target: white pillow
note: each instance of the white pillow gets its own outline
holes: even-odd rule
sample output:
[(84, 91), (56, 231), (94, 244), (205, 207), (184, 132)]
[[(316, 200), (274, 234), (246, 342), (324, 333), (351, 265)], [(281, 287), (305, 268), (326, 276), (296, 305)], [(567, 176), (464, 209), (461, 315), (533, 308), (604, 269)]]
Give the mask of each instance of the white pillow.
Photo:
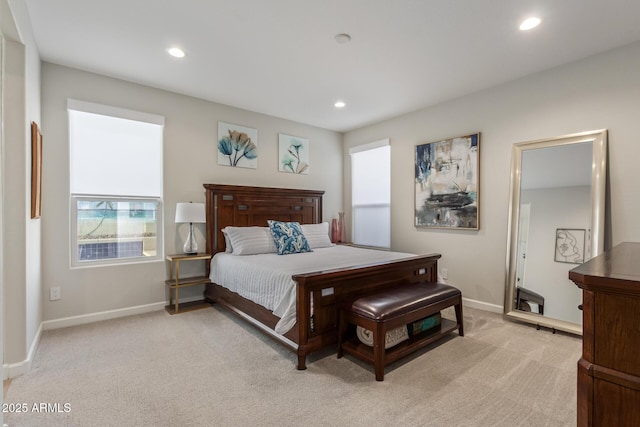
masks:
[(334, 246), (329, 237), (329, 222), (324, 222), (319, 224), (301, 224), (302, 231), (311, 249)]
[(223, 229), (223, 231), (229, 239), (232, 249), (232, 255), (249, 255), (267, 253), (278, 253), (271, 233), (268, 227), (260, 227), (256, 226), (248, 227), (234, 227), (228, 226)]
[(233, 251), (233, 249), (230, 238), (229, 237), (227, 234), (226, 229), (224, 229), (222, 230), (225, 241), (225, 253), (232, 253)]

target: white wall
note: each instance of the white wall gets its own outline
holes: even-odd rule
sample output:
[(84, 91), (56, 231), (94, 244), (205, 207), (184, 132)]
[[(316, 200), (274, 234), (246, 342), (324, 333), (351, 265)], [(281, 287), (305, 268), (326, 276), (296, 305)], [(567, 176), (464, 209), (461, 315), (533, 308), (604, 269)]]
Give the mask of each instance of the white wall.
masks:
[[(505, 278), (511, 147), (514, 143), (604, 128), (609, 129), (609, 150), (610, 160), (612, 243), (640, 240), (640, 225), (636, 219), (640, 206), (636, 182), (640, 149), (637, 124), (640, 111), (640, 42), (564, 66), (360, 129), (345, 134), (344, 153), (352, 146), (390, 137), (392, 150), (392, 249), (419, 253), (442, 253), (441, 266), (449, 269), (449, 282), (459, 287), (464, 297), (494, 305), (503, 306)], [(480, 155), (480, 231), (454, 231), (430, 229), (418, 229), (413, 226), (414, 145), (476, 132), (481, 132)], [(349, 207), (350, 165), (345, 161), (345, 207)]]
[(5, 226), (3, 235), (4, 241), (4, 291), (3, 300), (12, 302), (4, 305), (5, 313), (5, 346), (4, 363), (20, 362), (26, 358), (27, 341), (26, 330), (26, 255), (27, 251), (26, 238), (26, 219), (28, 214), (26, 210), (27, 189), (25, 135), (24, 125), (26, 122), (23, 96), (25, 83), (24, 47), (19, 43), (7, 40), (5, 44), (5, 63), (4, 86), (5, 105), (12, 105), (18, 107), (5, 110), (4, 154), (6, 159), (4, 165), (4, 176), (6, 183), (4, 189), (4, 216)]
[[(0, 271), (4, 271), (4, 215), (3, 211), (4, 201), (4, 183), (5, 179), (4, 174), (4, 145), (3, 134), (4, 110), (3, 106), (4, 92), (3, 88), (4, 84), (4, 53), (4, 16), (7, 12), (5, 10), (5, 3), (0, 3)], [(0, 301), (0, 355), (1, 353), (4, 361), (4, 310), (3, 306), (4, 296), (4, 275), (0, 273), (0, 296), (2, 296), (2, 301)], [(0, 393), (0, 402), (4, 404), (4, 387)], [(4, 423), (3, 413), (0, 412), (0, 423)], [(4, 363), (0, 368), (2, 371), (2, 376), (4, 381)]]
[(13, 27), (6, 33), (4, 65), (4, 137), (3, 144), (4, 156), (2, 174), (4, 184), (3, 193), (3, 268), (4, 350), (3, 365), (19, 370), (29, 363), (34, 351), (42, 318), (41, 299), (41, 220), (30, 218), (31, 188), (31, 147), (30, 124), (33, 120), (40, 124), (40, 61), (37, 49), (33, 40), (29, 17), (23, 2), (2, 1), (3, 31), (8, 27)]
[[(38, 343), (33, 342), (39, 333), (42, 320), (42, 219), (31, 219), (31, 142), (30, 123), (35, 122), (42, 127), (41, 114), (41, 102), (40, 98), (41, 90), (40, 81), (41, 63), (38, 50), (32, 37), (31, 23), (24, 2), (20, 2), (20, 18), (18, 24), (25, 47), (25, 80), (26, 124), (25, 146), (27, 151), (26, 162), (27, 187), (25, 191), (26, 217), (26, 260), (26, 310), (28, 357), (33, 357), (36, 348), (32, 347)], [(12, 4), (13, 9), (18, 8)]]
[[(164, 116), (164, 218), (165, 253), (180, 253), (188, 230), (184, 223), (178, 228), (174, 222), (176, 202), (204, 202), (203, 183), (213, 183), (313, 189), (325, 191), (323, 218), (330, 221), (342, 208), (342, 134), (256, 113), (48, 63), (42, 65), (42, 99), (44, 136), (43, 197), (43, 242), (44, 320), (51, 320), (162, 302), (167, 299), (164, 281), (168, 272), (165, 262), (75, 269), (69, 269), (69, 180), (68, 128), (66, 102), (68, 98), (125, 108)], [(242, 125), (258, 129), (258, 168), (254, 170), (217, 165), (217, 121)], [(310, 138), (310, 175), (294, 175), (278, 172), (278, 132)], [(61, 300), (48, 302), (48, 287), (61, 286)], [(205, 225), (196, 225), (199, 248), (205, 248), (204, 236)], [(194, 287), (180, 295), (201, 295), (203, 288)], [(200, 266), (195, 266), (184, 274), (204, 269)]]

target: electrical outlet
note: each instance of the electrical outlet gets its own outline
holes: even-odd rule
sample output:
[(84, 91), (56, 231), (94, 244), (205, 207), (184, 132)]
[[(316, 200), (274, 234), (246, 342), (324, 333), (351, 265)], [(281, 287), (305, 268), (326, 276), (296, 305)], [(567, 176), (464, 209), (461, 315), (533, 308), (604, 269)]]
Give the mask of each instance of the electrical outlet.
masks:
[(446, 280), (447, 278), (448, 280), (448, 269), (444, 268), (441, 269), (441, 274), (442, 278)]
[(53, 287), (51, 288), (50, 289), (50, 301), (60, 300), (61, 298), (61, 288), (59, 287)]

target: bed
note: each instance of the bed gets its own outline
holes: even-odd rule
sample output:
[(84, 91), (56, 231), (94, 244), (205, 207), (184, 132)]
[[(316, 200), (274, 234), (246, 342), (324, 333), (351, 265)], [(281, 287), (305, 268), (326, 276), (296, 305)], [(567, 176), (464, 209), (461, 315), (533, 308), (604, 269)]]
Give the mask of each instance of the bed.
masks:
[[(337, 343), (337, 307), (343, 299), (365, 295), (403, 283), (437, 282), (437, 264), (440, 254), (422, 255), (418, 256), (407, 254), (399, 258), (331, 268), (291, 274), (295, 287), (291, 303), (294, 308), (290, 325), (282, 328), (282, 318), (274, 314), (274, 310), (265, 307), (213, 280), (205, 288), (205, 298), (210, 301), (230, 310), (297, 354), (297, 369), (306, 369), (307, 354)], [(322, 224), (322, 191), (210, 184), (204, 184), (206, 195), (206, 230), (207, 252), (214, 256), (206, 274), (215, 277), (210, 269), (225, 256), (239, 258), (244, 257), (225, 254), (226, 248), (225, 237), (222, 231), (225, 227), (237, 227), (266, 226), (268, 220), (295, 222), (302, 224)], [(285, 261), (289, 255), (278, 258)], [(343, 247), (335, 250), (349, 250)]]

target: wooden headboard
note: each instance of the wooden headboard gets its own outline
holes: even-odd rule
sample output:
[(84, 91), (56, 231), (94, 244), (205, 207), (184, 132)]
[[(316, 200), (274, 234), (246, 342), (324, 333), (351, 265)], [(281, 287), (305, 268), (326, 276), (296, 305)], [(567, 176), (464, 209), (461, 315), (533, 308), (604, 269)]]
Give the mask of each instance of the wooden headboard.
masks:
[(221, 230), (227, 226), (267, 226), (267, 220), (296, 221), (302, 224), (318, 223), (322, 222), (322, 197), (325, 191), (260, 187), (208, 184), (204, 184), (206, 203), (206, 252), (212, 254), (225, 250), (225, 241)]

